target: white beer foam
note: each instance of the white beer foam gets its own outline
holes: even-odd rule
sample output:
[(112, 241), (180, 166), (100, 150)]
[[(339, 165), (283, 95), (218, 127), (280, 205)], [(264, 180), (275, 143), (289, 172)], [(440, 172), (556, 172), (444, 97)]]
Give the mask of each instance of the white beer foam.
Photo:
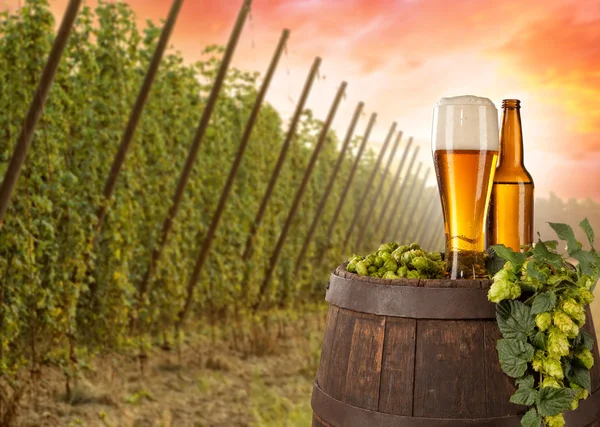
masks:
[(488, 98), (466, 95), (461, 96), (441, 98), (434, 109), (432, 139), (432, 150), (480, 150), (499, 151), (499, 135), (498, 112), (492, 101)]

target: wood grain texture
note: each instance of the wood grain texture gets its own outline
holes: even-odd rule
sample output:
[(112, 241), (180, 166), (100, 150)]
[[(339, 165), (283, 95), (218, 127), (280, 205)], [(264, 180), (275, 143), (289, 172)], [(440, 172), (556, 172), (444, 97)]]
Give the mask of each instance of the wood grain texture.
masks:
[(327, 316), (323, 343), (319, 367), (317, 374), (317, 383), (322, 387), (328, 375), (329, 366), (332, 359), (331, 354), (333, 346), (339, 310), (336, 306), (330, 306)]
[(379, 391), (385, 328), (385, 317), (368, 315), (356, 319), (354, 328), (347, 372), (344, 397), (343, 401), (351, 405), (371, 410), (378, 410)]
[(486, 414), (486, 400), (483, 382), (485, 373), (483, 353), (484, 332), (482, 322), (456, 321), (419, 321), (417, 327), (414, 402), (413, 417), (466, 418), (484, 418)]
[(387, 413), (412, 416), (413, 400), (414, 367), (416, 334), (416, 320), (388, 317), (386, 321), (385, 339), (383, 352), (378, 411)]
[(485, 377), (484, 379), (486, 399), (486, 417), (497, 417), (521, 414), (524, 412), (522, 406), (516, 405), (509, 402), (509, 397), (516, 391), (513, 380), (505, 374), (500, 366), (496, 346), (497, 340), (501, 338), (501, 333), (496, 323), (492, 321), (483, 321), (484, 333), (484, 357)]
[(345, 389), (349, 358), (350, 354), (355, 320), (359, 314), (348, 310), (339, 309), (331, 353), (331, 358), (327, 372), (327, 375), (322, 378), (323, 383), (320, 385), (324, 392), (339, 400), (343, 400)]

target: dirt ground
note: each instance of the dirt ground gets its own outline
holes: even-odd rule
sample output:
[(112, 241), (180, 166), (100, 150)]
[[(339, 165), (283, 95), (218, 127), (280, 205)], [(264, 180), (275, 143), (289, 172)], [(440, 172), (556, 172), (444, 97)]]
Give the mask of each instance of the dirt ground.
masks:
[[(179, 350), (152, 349), (142, 373), (139, 361), (133, 357), (114, 355), (97, 358), (77, 382), (69, 399), (65, 399), (64, 375), (56, 369), (46, 369), (38, 386), (37, 398), (30, 393), (24, 400), (17, 425), (21, 427), (94, 426), (111, 427), (242, 427), (310, 427), (311, 415), (309, 402), (314, 376), (319, 363), (321, 342), (326, 310), (322, 307), (317, 311), (292, 318), (266, 328), (244, 325), (243, 339), (232, 346), (231, 330), (224, 328), (201, 333), (187, 338)], [(600, 297), (592, 305), (597, 330), (600, 331)]]
[(186, 340), (179, 349), (166, 350), (156, 348), (150, 353), (142, 372), (139, 361), (132, 357), (113, 355), (96, 359), (77, 382), (69, 399), (65, 399), (65, 383), (63, 374), (55, 369), (46, 369), (41, 375), (36, 398), (30, 392), (19, 412), (18, 427), (91, 426), (134, 427), (218, 427), (255, 426), (276, 427), (309, 426), (311, 421), (310, 400), (312, 385), (320, 357), (321, 337), (327, 311), (321, 310), (283, 325), (251, 332), (237, 350), (232, 348), (231, 339), (226, 330), (219, 330), (222, 336), (212, 337), (208, 334), (197, 335)]

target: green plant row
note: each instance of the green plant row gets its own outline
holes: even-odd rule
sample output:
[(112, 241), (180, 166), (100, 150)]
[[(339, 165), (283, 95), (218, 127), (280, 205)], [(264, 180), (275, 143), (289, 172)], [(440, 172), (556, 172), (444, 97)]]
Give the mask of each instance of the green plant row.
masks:
[[(255, 99), (259, 74), (230, 69), (205, 137), (169, 241), (156, 270), (146, 302), (139, 307), (136, 294), (170, 206), (170, 199), (219, 65), (222, 47), (206, 46), (201, 61), (186, 64), (179, 52), (168, 51), (161, 65), (112, 201), (101, 200), (103, 185), (142, 80), (160, 34), (160, 27), (149, 21), (141, 31), (130, 7), (124, 3), (100, 1), (95, 9), (84, 6), (77, 19), (0, 234), (0, 382), (14, 385), (23, 369), (37, 370), (40, 364), (55, 364), (63, 367), (68, 378), (73, 377), (89, 356), (99, 351), (137, 349), (161, 339), (174, 340), (173, 325), (184, 302), (185, 287), (215, 209), (247, 119)], [(306, 109), (258, 235), (250, 262), (243, 266), (239, 260), (282, 144), (287, 124), (270, 104), (263, 105), (194, 299), (195, 313), (213, 319), (225, 319), (233, 312), (243, 312), (254, 305), (264, 272), (313, 149), (321, 123)], [(295, 220), (273, 281), (262, 301), (272, 306), (287, 306), (323, 298), (313, 289), (343, 257), (334, 248), (341, 247), (345, 232), (375, 162), (372, 150), (363, 158), (331, 241), (324, 241), (339, 196), (351, 168), (359, 139), (353, 141), (351, 155), (347, 155), (299, 276), (293, 276), (294, 264), (322, 193), (339, 152), (338, 136), (330, 132)], [(0, 12), (0, 152), (0, 178), (4, 175), (15, 141), (53, 41), (55, 25), (47, 0), (26, 0), (20, 10)], [(102, 202), (111, 204), (106, 220), (92, 247), (98, 207)], [(316, 255), (327, 244), (323, 270), (313, 270)], [(89, 297), (92, 284), (98, 289), (95, 300)], [(132, 319), (138, 319), (135, 335), (130, 328)], [(378, 241), (369, 229), (366, 241)], [(393, 184), (386, 176), (385, 191)]]

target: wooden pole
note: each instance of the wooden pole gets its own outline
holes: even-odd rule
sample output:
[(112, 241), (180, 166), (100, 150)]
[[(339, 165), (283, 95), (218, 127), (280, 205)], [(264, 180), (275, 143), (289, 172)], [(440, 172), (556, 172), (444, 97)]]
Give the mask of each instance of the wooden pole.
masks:
[(109, 207), (109, 203), (115, 189), (117, 180), (125, 160), (151, 89), (153, 84), (160, 64), (166, 49), (176, 21), (184, 0), (173, 0), (169, 14), (161, 33), (160, 37), (136, 100), (121, 140), (119, 148), (115, 156), (107, 179), (104, 186), (103, 195), (104, 199), (97, 212), (98, 219), (94, 236), (94, 239), (101, 230), (106, 213)]
[(352, 236), (353, 229), (358, 221), (363, 208), (365, 204), (374, 180), (378, 172), (386, 152), (391, 139), (390, 135), (394, 133), (397, 124), (394, 122), (389, 130), (388, 135), (382, 147), (374, 167), (362, 194), (351, 223), (347, 231), (345, 239), (342, 246), (342, 253), (345, 253), (345, 250)]
[[(429, 175), (431, 170), (428, 168), (418, 188), (418, 189), (413, 186), (413, 191), (408, 199), (409, 204), (413, 194), (415, 200), (414, 204), (409, 214), (405, 217), (402, 217), (407, 219), (406, 222), (400, 221), (399, 220), (397, 228), (393, 235), (398, 236), (399, 232), (403, 240), (406, 240), (410, 237), (408, 233), (410, 228), (413, 224), (415, 215), (421, 203), (423, 193), (426, 185), (427, 179)], [(415, 193), (414, 190), (417, 190)], [(407, 207), (408, 210), (408, 204)]]
[(419, 152), (420, 148), (417, 146), (413, 154), (405, 177), (393, 203), (390, 215), (383, 234), (382, 241), (389, 241), (390, 239), (389, 235), (394, 219), (394, 213), (397, 211), (403, 196), (406, 189), (407, 184), (410, 179), (412, 170)]
[(391, 200), (394, 194), (394, 190), (396, 189), (396, 186), (399, 181), (411, 147), (412, 146), (413, 138), (411, 137), (408, 141), (407, 145), (403, 153), (402, 158), (392, 182), (394, 183), (390, 188), (386, 197), (379, 217), (376, 223), (375, 232), (378, 233), (388, 210), (389, 209)]
[(247, 17), (249, 13), (252, 0), (244, 0), (228, 42), (226, 49), (199, 124), (190, 148), (183, 168), (179, 178), (169, 211), (163, 224), (158, 245), (153, 249), (150, 261), (139, 288), (138, 293), (138, 298), (142, 299), (148, 291), (150, 280), (163, 251), (171, 231), (174, 219), (178, 212), (184, 192), (197, 157), (199, 148), (204, 136), (209, 123), (221, 89)]
[(322, 59), (318, 57), (314, 59), (309, 73), (293, 116), (276, 164), (257, 213), (252, 224), (251, 230), (246, 242), (245, 249), (242, 258), (245, 264), (250, 258), (252, 251), (255, 237), (260, 227), (269, 201), (282, 169), (286, 157), (292, 141), (296, 133), (296, 129), (317, 73)]
[[(382, 191), (391, 166), (403, 135), (402, 131), (400, 131), (392, 147), (392, 149), (382, 176), (371, 203), (369, 207), (369, 210), (362, 226), (359, 226), (359, 232), (356, 246), (356, 250), (360, 251), (362, 246), (365, 234), (365, 231), (368, 227), (369, 221), (372, 216)], [(388, 136), (391, 138), (391, 135)]]
[(289, 34), (289, 30), (285, 29), (282, 33), (277, 47), (254, 104), (252, 111), (248, 120), (233, 164), (224, 188), (221, 194), (219, 202), (205, 238), (195, 265), (194, 269), (187, 286), (185, 303), (183, 308), (178, 317), (179, 327), (183, 323), (188, 313), (193, 300), (193, 292), (200, 277), (201, 272), (208, 255), (228, 199), (232, 190), (234, 181), (240, 166), (261, 108), (264, 99), (286, 44)]
[(336, 178), (344, 159), (345, 154), (354, 134), (355, 128), (362, 112), (364, 105), (361, 101), (356, 108), (352, 119), (346, 134), (344, 141), (328, 183), (326, 187), (316, 211), (316, 213), (305, 239), (303, 246), (296, 261), (295, 268), (295, 273), (297, 274), (301, 266), (309, 246), (311, 242), (322, 214), (324, 208), (328, 200)]
[(299, 188), (297, 192), (291, 208), (273, 253), (270, 259), (263, 281), (259, 290), (257, 302), (253, 305), (254, 312), (259, 308), (279, 259), (280, 254), (290, 229), (293, 220), (296, 214), (315, 165), (318, 157), (325, 142), (328, 133), (346, 88), (347, 83), (343, 81), (338, 90), (335, 98), (319, 136), (312, 155)]
[[(419, 183), (419, 173), (424, 163), (420, 162), (419, 163), (416, 171), (406, 199), (406, 203), (401, 210), (401, 214), (400, 218), (396, 218), (395, 226), (390, 236), (394, 241), (399, 239), (398, 234), (401, 229), (404, 234), (405, 228), (401, 225), (404, 223), (404, 218), (409, 216), (409, 208), (411, 204), (413, 196), (417, 187)], [(415, 209), (419, 201), (418, 197), (415, 201)], [(401, 240), (405, 237), (403, 233)], [(408, 223), (408, 219), (406, 222)]]
[(33, 139), (36, 127), (43, 112), (44, 107), (72, 28), (83, 0), (70, 0), (68, 4), (60, 26), (41, 76), (35, 93), (30, 105), (12, 155), (0, 187), (0, 228), (2, 228), (4, 217), (16, 184), (21, 173), (22, 167)]
[(326, 235), (326, 239), (319, 254), (318, 259), (319, 265), (322, 265), (325, 255), (325, 253), (332, 238), (334, 230), (340, 215), (343, 207), (355, 174), (357, 170), (369, 139), (373, 127), (376, 121), (377, 115), (376, 113), (372, 113), (368, 124), (364, 134), (355, 159), (340, 198)]

